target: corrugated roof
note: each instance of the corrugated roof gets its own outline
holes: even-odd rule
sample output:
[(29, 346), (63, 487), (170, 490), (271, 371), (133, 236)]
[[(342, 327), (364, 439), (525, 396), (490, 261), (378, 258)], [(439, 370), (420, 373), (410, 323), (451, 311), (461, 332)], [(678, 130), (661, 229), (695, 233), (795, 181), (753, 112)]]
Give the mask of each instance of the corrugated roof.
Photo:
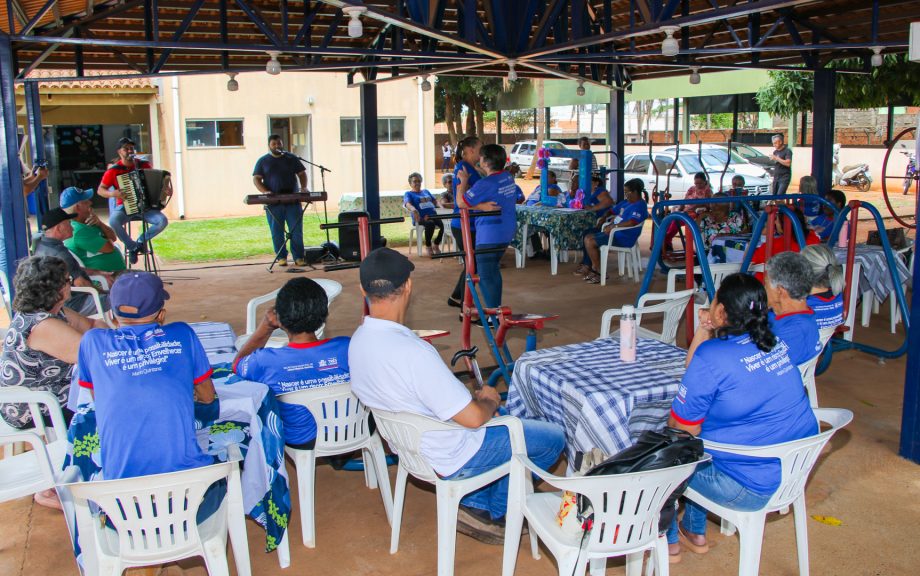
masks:
[[(121, 73), (120, 71), (102, 70), (87, 70), (84, 75), (96, 78), (92, 80), (84, 80), (42, 81), (42, 91), (55, 88), (90, 90), (94, 89), (107, 91), (116, 90), (138, 90), (146, 92), (157, 92), (156, 88), (148, 77), (135, 77), (127, 78), (122, 76), (110, 78), (105, 77)], [(27, 79), (69, 78), (75, 75), (75, 70), (57, 69), (44, 69), (40, 68), (33, 71), (28, 75)]]

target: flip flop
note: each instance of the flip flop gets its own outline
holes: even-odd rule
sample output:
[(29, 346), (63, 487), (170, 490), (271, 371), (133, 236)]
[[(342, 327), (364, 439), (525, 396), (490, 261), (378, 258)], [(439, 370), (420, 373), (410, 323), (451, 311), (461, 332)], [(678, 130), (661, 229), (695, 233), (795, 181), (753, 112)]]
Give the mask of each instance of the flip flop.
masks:
[(678, 529), (679, 543), (684, 547), (696, 554), (705, 554), (709, 552), (710, 548), (709, 544), (699, 545), (693, 543), (684, 531), (683, 527), (679, 525)]

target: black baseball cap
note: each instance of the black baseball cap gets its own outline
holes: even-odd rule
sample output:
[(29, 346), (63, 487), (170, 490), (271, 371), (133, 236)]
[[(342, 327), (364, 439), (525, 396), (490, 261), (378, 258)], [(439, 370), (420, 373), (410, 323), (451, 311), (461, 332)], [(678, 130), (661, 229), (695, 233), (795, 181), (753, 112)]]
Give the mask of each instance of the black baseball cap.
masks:
[(405, 284), (415, 267), (407, 257), (392, 249), (384, 247), (373, 250), (360, 264), (360, 278), (361, 286), (368, 295), (385, 294)]
[(120, 149), (127, 145), (137, 146), (136, 145), (136, 143), (131, 139), (127, 137), (123, 137), (118, 140), (117, 144), (117, 148)]
[(42, 217), (42, 230), (48, 230), (67, 220), (75, 218), (77, 214), (69, 214), (61, 208), (54, 208), (45, 213)]

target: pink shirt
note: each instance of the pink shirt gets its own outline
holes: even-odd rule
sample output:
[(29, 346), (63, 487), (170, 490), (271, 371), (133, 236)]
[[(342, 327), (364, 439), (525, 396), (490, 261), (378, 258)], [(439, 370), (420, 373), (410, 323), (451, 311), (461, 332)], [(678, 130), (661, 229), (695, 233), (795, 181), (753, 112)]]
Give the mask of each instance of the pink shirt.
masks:
[[(700, 189), (694, 185), (688, 189), (685, 195), (685, 199), (689, 199), (712, 198), (712, 193), (711, 189), (708, 184), (704, 188)], [(708, 207), (704, 205), (684, 205), (681, 210), (687, 212), (700, 212), (707, 211)]]

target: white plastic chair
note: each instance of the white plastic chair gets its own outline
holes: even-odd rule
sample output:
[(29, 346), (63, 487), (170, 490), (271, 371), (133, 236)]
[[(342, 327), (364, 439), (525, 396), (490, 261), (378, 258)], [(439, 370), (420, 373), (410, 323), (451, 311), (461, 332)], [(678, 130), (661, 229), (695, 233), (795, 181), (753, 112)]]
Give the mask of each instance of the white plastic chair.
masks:
[[(640, 337), (656, 339), (667, 344), (676, 345), (676, 337), (679, 324), (688, 303), (693, 296), (694, 290), (690, 289), (678, 292), (668, 293), (647, 293), (640, 297), (636, 311), (637, 333)], [(622, 315), (622, 309), (618, 308), (605, 310), (602, 317), (600, 337), (603, 338), (611, 335), (611, 325), (613, 320)], [(652, 314), (663, 314), (661, 332), (654, 332), (641, 326), (641, 317)], [(649, 302), (659, 302), (659, 303), (649, 305)]]
[(785, 510), (791, 505), (793, 509), (800, 576), (807, 576), (809, 572), (807, 529), (808, 517), (806, 511), (804, 491), (808, 477), (823, 448), (835, 432), (847, 425), (854, 418), (850, 410), (831, 408), (819, 408), (814, 410), (819, 423), (827, 423), (831, 428), (812, 437), (775, 445), (756, 447), (723, 444), (705, 441), (706, 449), (758, 458), (772, 458), (780, 460), (782, 469), (780, 486), (769, 501), (761, 510), (750, 512), (740, 512), (712, 502), (691, 488), (687, 488), (686, 497), (722, 519), (722, 533), (731, 535), (736, 527), (739, 531), (740, 547), (739, 576), (758, 576), (764, 527), (767, 513)]
[[(238, 464), (241, 457), (238, 446), (230, 448), (230, 461), (177, 472), (116, 480), (69, 483), (60, 485), (59, 489), (73, 505), (76, 514), (80, 544), (85, 556), (86, 574), (120, 575), (127, 568), (157, 565), (197, 556), (203, 556), (209, 575), (229, 575), (226, 548), (228, 533), (233, 549), (237, 573), (242, 576), (251, 574)], [(218, 510), (200, 525), (195, 520), (202, 498), (209, 487), (220, 479), (227, 479), (227, 492)], [(108, 527), (92, 514), (89, 502), (95, 503), (107, 516), (114, 528)]]
[[(725, 277), (733, 273), (740, 272), (741, 267), (741, 263), (715, 263), (709, 265), (710, 272), (713, 280), (714, 289), (717, 290)], [(667, 292), (674, 292), (676, 289), (677, 276), (686, 276), (686, 270), (683, 268), (673, 268), (668, 271), (667, 288)], [(694, 275), (702, 274), (702, 270), (700, 266), (694, 266)], [(749, 272), (754, 272), (750, 269)]]
[(411, 254), (411, 249), (413, 242), (413, 236), (415, 239), (416, 247), (418, 256), (422, 257), (423, 237), (425, 229), (423, 225), (415, 223), (415, 222), (411, 214), (408, 215), (409, 229), (409, 237), (408, 241), (410, 249), (410, 256)]
[[(107, 291), (111, 288), (105, 276), (99, 275), (90, 275), (90, 280), (95, 283), (99, 283), (102, 290)], [(82, 260), (72, 251), (68, 250), (73, 257), (77, 262), (81, 268), (85, 269), (86, 268)]]
[(315, 548), (315, 458), (347, 454), (361, 449), (363, 455), (365, 477), (368, 488), (379, 488), (388, 522), (392, 522), (392, 497), (383, 443), (376, 431), (370, 432), (368, 419), (370, 415), (370, 410), (352, 394), (350, 385), (344, 384), (285, 393), (278, 396), (279, 402), (307, 407), (315, 419), (317, 432), (314, 449), (310, 450), (285, 447), (285, 453), (294, 460), (297, 474), (303, 543), (310, 548)]
[(89, 294), (93, 301), (96, 312), (87, 316), (87, 318), (95, 320), (104, 320), (109, 327), (114, 328), (114, 325), (110, 319), (105, 313), (98, 291), (92, 287), (86, 287), (72, 286), (71, 289), (72, 292)]
[[(235, 344), (239, 351), (258, 326), (259, 320), (257, 313), (258, 307), (263, 304), (274, 301), (281, 288), (252, 299), (247, 303), (246, 318), (246, 333), (238, 337)], [(342, 285), (337, 281), (321, 278), (313, 278), (326, 292), (329, 307), (342, 291)], [(287, 335), (282, 329), (276, 329), (265, 347), (282, 347), (288, 344)], [(325, 324), (316, 331), (316, 339), (323, 339)]]
[(12, 296), (9, 279), (5, 270), (0, 270), (0, 288), (2, 288), (2, 300), (9, 320), (12, 320), (13, 315), (12, 308)]
[[(859, 261), (854, 261), (853, 280), (853, 285), (851, 286), (850, 301), (848, 304), (846, 319), (844, 324), (848, 329), (843, 334), (843, 338), (848, 341), (852, 341), (856, 323), (857, 296), (858, 292), (859, 282), (861, 275), (861, 265)], [(844, 277), (847, 278), (846, 264), (843, 264)]]
[(606, 285), (607, 268), (609, 252), (616, 252), (618, 257), (618, 273), (621, 278), (624, 274), (624, 264), (626, 273), (636, 282), (640, 282), (641, 257), (638, 245), (638, 238), (632, 247), (622, 247), (614, 246), (613, 243), (615, 233), (636, 228), (642, 228), (644, 222), (633, 226), (620, 228), (611, 231), (609, 235), (607, 244), (599, 247), (600, 251), (600, 271), (601, 285)]
[[(626, 573), (630, 576), (639, 575), (646, 550), (651, 551), (657, 576), (667, 576), (669, 559), (666, 538), (659, 534), (659, 515), (667, 499), (694, 471), (699, 463), (710, 459), (708, 455), (697, 462), (657, 470), (605, 476), (567, 477), (556, 476), (543, 471), (524, 456), (514, 456), (503, 560), (503, 576), (512, 576), (517, 556), (523, 519), (527, 518), (533, 558), (540, 559), (538, 545), (541, 540), (556, 559), (560, 576), (583, 575), (589, 562), (591, 576), (602, 576), (605, 572), (606, 558), (626, 556)], [(593, 528), (585, 536), (564, 531), (556, 520), (563, 492), (534, 492), (528, 473), (533, 473), (546, 483), (562, 491), (569, 491), (586, 496), (593, 506)]]
[[(812, 359), (804, 364), (798, 366), (803, 382), (809, 397), (810, 404), (813, 409), (818, 407), (815, 377), (816, 368), (821, 356), (821, 352)], [(819, 332), (822, 352), (829, 341), (835, 332), (836, 327), (822, 328)]]
[[(902, 321), (900, 309), (893, 292), (889, 297), (890, 309), (890, 331), (892, 334), (896, 333), (897, 324)], [(902, 259), (905, 258), (906, 253), (910, 251), (910, 256), (906, 261), (907, 268), (911, 275), (913, 274), (916, 254), (915, 245), (912, 243), (906, 247), (896, 251)], [(902, 283), (902, 291), (904, 292), (906, 300), (909, 306), (910, 300), (907, 296), (908, 281)]]
[[(462, 497), (509, 474), (510, 462), (499, 466), (480, 475), (460, 480), (447, 480), (441, 479), (420, 452), (422, 435), (429, 432), (466, 429), (456, 424), (443, 422), (423, 416), (402, 412), (394, 412), (372, 409), (373, 414), (381, 435), (400, 456), (394, 496), (390, 554), (395, 554), (398, 549), (399, 538), (406, 484), (410, 474), (417, 479), (434, 484), (437, 499), (438, 547), (438, 576), (449, 576), (453, 575), (458, 507)], [(521, 422), (517, 418), (506, 416), (491, 419), (484, 427), (503, 426), (508, 428), (512, 455), (527, 455)]]
[[(66, 455), (67, 429), (57, 398), (49, 392), (28, 390), (22, 387), (0, 387), (0, 404), (17, 403), (27, 403), (33, 419), (32, 427), (24, 429), (13, 428), (0, 418), (0, 444), (4, 445), (6, 455), (0, 462), (0, 502), (31, 495), (55, 486)], [(50, 431), (44, 426), (40, 405), (47, 406), (52, 425)], [(28, 444), (32, 450), (14, 455), (12, 449), (18, 444)]]

